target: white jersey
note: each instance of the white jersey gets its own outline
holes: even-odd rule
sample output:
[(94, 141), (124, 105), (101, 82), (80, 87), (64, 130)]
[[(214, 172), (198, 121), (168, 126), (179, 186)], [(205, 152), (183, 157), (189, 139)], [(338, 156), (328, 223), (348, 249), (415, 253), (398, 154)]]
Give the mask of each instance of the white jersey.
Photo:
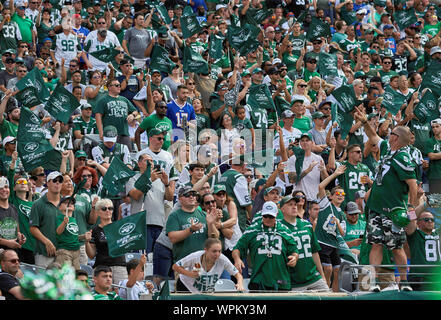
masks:
[(78, 43), (77, 36), (71, 33), (67, 34), (61, 33), (56, 35), (55, 56), (56, 60), (61, 62), (61, 59), (64, 58), (66, 63), (64, 65), (67, 69), (71, 60), (77, 57), (79, 44)]
[(152, 159), (155, 165), (160, 165), (162, 170), (164, 170), (167, 175), (168, 175), (169, 179), (169, 181), (176, 180), (178, 179), (178, 175), (175, 171), (173, 164), (173, 157), (171, 153), (167, 151), (160, 149), (162, 150), (158, 153), (153, 152), (148, 146), (147, 148), (141, 151), (137, 154), (137, 159), (142, 154), (146, 154), (150, 156)]
[(239, 272), (236, 268), (225, 255), (221, 254), (219, 258), (212, 267), (209, 271), (205, 270), (204, 266), (202, 265), (201, 258), (205, 251), (201, 250), (190, 254), (176, 262), (177, 265), (187, 270), (192, 271), (196, 264), (197, 263), (202, 266), (202, 271), (200, 271), (200, 276), (197, 278), (193, 278), (186, 276), (182, 274), (179, 275), (180, 279), (188, 289), (190, 292), (195, 293), (206, 291), (214, 291), (214, 287), (216, 283), (225, 269), (229, 274), (233, 276)]
[[(89, 53), (91, 53), (108, 48), (112, 48), (117, 47), (121, 45), (117, 37), (113, 32), (108, 30), (106, 37), (102, 43), (100, 40), (99, 42), (96, 29), (88, 34), (84, 42), (84, 50)], [(106, 70), (108, 63), (99, 60), (89, 54), (88, 57), (89, 60), (95, 69), (102, 71)]]

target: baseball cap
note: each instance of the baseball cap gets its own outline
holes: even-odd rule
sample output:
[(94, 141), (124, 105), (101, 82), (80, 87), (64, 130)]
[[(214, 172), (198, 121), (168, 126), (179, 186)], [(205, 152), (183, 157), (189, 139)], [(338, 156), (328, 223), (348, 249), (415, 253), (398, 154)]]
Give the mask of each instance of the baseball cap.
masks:
[(92, 108), (92, 107), (89, 103), (85, 102), (84, 102), (82, 103), (81, 104), (81, 110), (87, 109), (88, 108)]
[(312, 119), (317, 119), (325, 117), (325, 116), (322, 112), (318, 111), (314, 112), (312, 115)]
[(7, 178), (3, 176), (1, 176), (0, 179), (0, 188), (9, 187), (9, 182)]
[(292, 195), (288, 195), (288, 196), (283, 197), (280, 203), (280, 204), (281, 209), (284, 205), (292, 200), (294, 200), (294, 197)]
[(250, 75), (250, 73), (248, 69), (246, 69), (241, 73), (241, 77), (243, 77), (249, 75)]
[(306, 62), (310, 62), (314, 61), (317, 62), (317, 59), (313, 57), (309, 56), (311, 57), (307, 57), (305, 60)]
[(255, 74), (260, 72), (263, 73), (263, 70), (262, 69), (257, 67), (258, 68), (255, 68), (252, 72), (252, 74)]
[(378, 114), (374, 112), (372, 113), (371, 113), (367, 116), (367, 120), (371, 120), (373, 117), (378, 116)]
[(269, 187), (265, 189), (264, 194), (265, 195), (267, 195), (269, 193), (273, 190), (278, 190), (280, 196), (281, 194), (282, 196), (282, 188), (278, 186), (271, 186), (273, 187)]
[(384, 26), (383, 25), (383, 30), (388, 29), (393, 29), (394, 27), (392, 25), (388, 24)]
[(6, 144), (16, 140), (16, 138), (12, 136), (6, 136), (3, 140), (2, 144), (3, 144), (4, 147)]
[(286, 118), (290, 118), (295, 116), (295, 114), (290, 110), (285, 110), (284, 112), (283, 110), (281, 117), (282, 119)]
[(356, 73), (355, 71), (354, 78), (356, 79), (366, 77), (366, 74), (362, 71), (357, 71)]
[(221, 184), (218, 184), (214, 186), (213, 189), (213, 193), (216, 194), (223, 191), (226, 192), (226, 186)]
[(47, 182), (52, 180), (60, 176), (62, 177), (62, 174), (60, 172), (56, 171), (53, 171), (47, 175), (47, 179), (46, 180)]
[(281, 32), (282, 30), (283, 29), (279, 26), (277, 26), (274, 28), (275, 32)]
[(106, 142), (113, 142), (115, 143), (117, 139), (117, 135), (118, 136), (116, 127), (115, 127), (111, 125), (107, 125), (103, 130), (103, 141)]
[(272, 61), (273, 65), (275, 65), (278, 63), (280, 63), (283, 61), (279, 58), (277, 58), (273, 59), (273, 63)]
[(153, 73), (157, 73), (161, 74), (161, 71), (157, 69), (152, 69), (151, 71), (151, 75), (155, 74)]
[(269, 215), (274, 216), (272, 217), (277, 217), (278, 213), (278, 209), (276, 204), (275, 203), (271, 201), (266, 201), (268, 202), (265, 202), (262, 208), (261, 214), (262, 216)]
[(86, 152), (82, 150), (79, 150), (75, 152), (75, 158), (79, 158), (83, 157), (87, 158), (87, 156)]
[(190, 191), (194, 191), (191, 186), (185, 185), (181, 187), (180, 187), (178, 191), (178, 197), (180, 197), (190, 192)]
[(279, 71), (278, 70), (276, 67), (272, 67), (268, 70), (267, 74), (269, 75), (278, 74)]
[(165, 131), (163, 131), (156, 128), (151, 129), (148, 133), (148, 137), (152, 137), (152, 136), (161, 134)]
[(441, 48), (439, 46), (435, 46), (431, 48), (430, 53), (431, 57), (433, 54), (440, 53), (441, 53)]
[(294, 98), (291, 103), (291, 105), (292, 105), (297, 102), (305, 103), (304, 102), (304, 100), (299, 98)]
[(440, 118), (436, 118), (438, 119), (435, 119), (431, 121), (431, 125), (436, 124), (437, 124), (441, 125), (441, 119)]
[(62, 203), (67, 202), (72, 204), (76, 204), (74, 203), (76, 202), (74, 197), (68, 196), (64, 196), (66, 197), (62, 197), (59, 202), (58, 206), (60, 206)]
[(362, 212), (358, 209), (358, 205), (354, 202), (350, 201), (352, 202), (348, 202), (346, 206), (346, 210), (347, 214), (358, 214)]
[(356, 14), (362, 14), (366, 15), (367, 14), (367, 10), (365, 9), (361, 9), (357, 11)]
[(377, 54), (379, 53), (374, 49), (370, 49), (368, 52), (370, 55)]
[(300, 136), (300, 140), (301, 139), (304, 137), (308, 137), (311, 141), (312, 139), (312, 138), (310, 134), (306, 132), (304, 133)]

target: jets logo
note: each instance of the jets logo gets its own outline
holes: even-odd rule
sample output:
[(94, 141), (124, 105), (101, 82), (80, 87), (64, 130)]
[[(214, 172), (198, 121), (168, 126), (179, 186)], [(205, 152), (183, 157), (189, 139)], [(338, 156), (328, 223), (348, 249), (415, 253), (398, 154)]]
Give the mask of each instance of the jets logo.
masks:
[(79, 228), (78, 230), (78, 225), (75, 223), (68, 223), (66, 227), (66, 229), (67, 229), (69, 233), (76, 235), (78, 234)]
[(38, 150), (39, 144), (40, 143), (34, 142), (30, 142), (25, 145), (24, 150), (28, 152), (34, 152), (37, 148)]
[(131, 233), (132, 233), (135, 228), (136, 227), (134, 223), (127, 223), (120, 227), (120, 229), (118, 231), (119, 234), (123, 236), (127, 235)]
[(25, 206), (22, 204), (20, 204), (19, 207), (20, 212), (22, 212), (25, 216), (29, 218), (30, 216), (30, 208), (26, 206)]
[(191, 226), (192, 221), (193, 219), (193, 224), (195, 224), (199, 223), (199, 219), (195, 217), (190, 217), (192, 218), (188, 218), (187, 221)]
[(393, 100), (393, 95), (391, 93), (385, 92), (384, 96), (384, 100), (386, 100), (390, 102), (394, 101)]
[(430, 101), (427, 101), (426, 105), (428, 109), (433, 110), (437, 109), (436, 108), (436, 105), (434, 101), (432, 100), (428, 100)]

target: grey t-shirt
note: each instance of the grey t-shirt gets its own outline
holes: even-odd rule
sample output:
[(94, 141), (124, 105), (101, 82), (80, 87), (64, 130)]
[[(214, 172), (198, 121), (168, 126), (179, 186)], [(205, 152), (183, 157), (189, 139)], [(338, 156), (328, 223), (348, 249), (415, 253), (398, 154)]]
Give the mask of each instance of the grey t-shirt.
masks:
[(149, 32), (145, 29), (140, 30), (134, 27), (133, 27), (126, 31), (123, 40), (127, 40), (127, 46), (129, 50), (130, 55), (137, 59), (146, 59), (144, 53), (149, 44), (150, 44), (151, 40)]
[(318, 145), (326, 145), (326, 132), (325, 130), (319, 131), (315, 130), (317, 129), (315, 128), (312, 129), (307, 132), (310, 133), (315, 144)]

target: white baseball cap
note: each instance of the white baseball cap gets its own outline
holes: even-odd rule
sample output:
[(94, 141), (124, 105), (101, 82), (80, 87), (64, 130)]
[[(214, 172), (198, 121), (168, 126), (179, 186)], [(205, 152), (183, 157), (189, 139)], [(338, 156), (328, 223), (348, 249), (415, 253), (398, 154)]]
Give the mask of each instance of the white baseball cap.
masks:
[(3, 147), (4, 146), (8, 143), (13, 141), (17, 139), (16, 138), (12, 136), (6, 136), (3, 140), (2, 145), (3, 143)]
[(9, 187), (9, 182), (7, 178), (3, 176), (1, 176), (0, 179), (0, 188)]
[(53, 171), (47, 175), (47, 179), (46, 180), (47, 182), (56, 178), (59, 176), (63, 176), (62, 175), (60, 172), (56, 171)]
[(431, 125), (436, 124), (437, 124), (441, 125), (441, 119), (440, 118), (436, 118), (438, 119), (435, 119), (431, 121)]
[(441, 53), (441, 48), (439, 46), (435, 46), (431, 48), (430, 52), (430, 56), (432, 56), (432, 55), (437, 53)]
[(278, 209), (276, 204), (275, 203), (271, 201), (266, 201), (268, 202), (265, 202), (262, 208), (261, 214), (263, 215), (261, 216), (270, 215), (274, 217), (277, 217), (278, 213)]

